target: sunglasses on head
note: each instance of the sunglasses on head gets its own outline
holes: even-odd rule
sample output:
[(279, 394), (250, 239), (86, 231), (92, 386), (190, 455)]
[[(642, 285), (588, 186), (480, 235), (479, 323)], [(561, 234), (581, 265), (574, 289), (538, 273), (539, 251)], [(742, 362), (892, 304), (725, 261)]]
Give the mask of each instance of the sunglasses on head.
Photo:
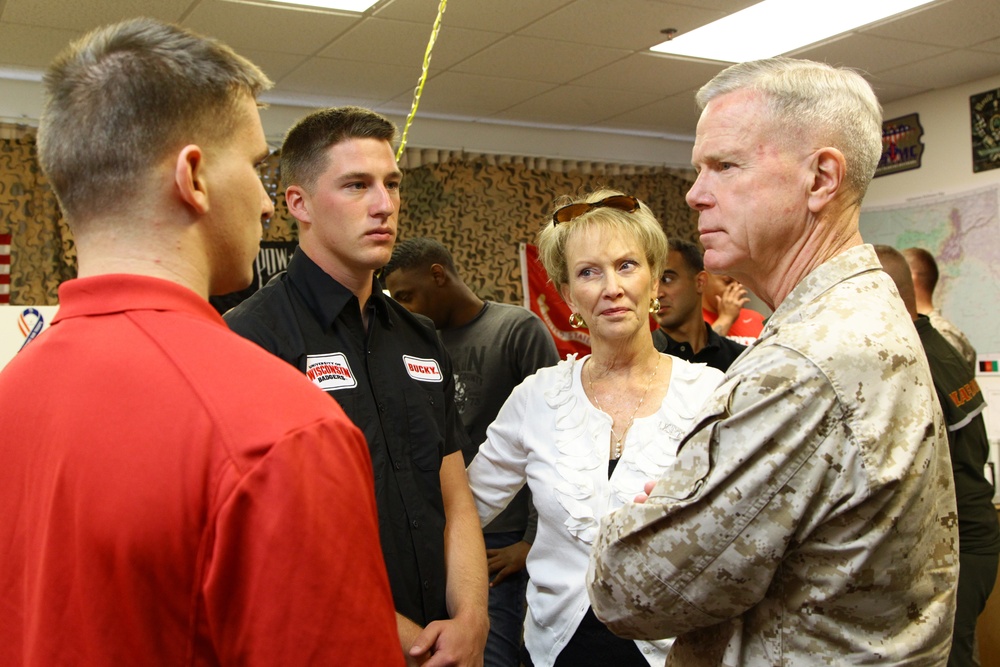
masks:
[(614, 195), (595, 202), (585, 202), (570, 204), (557, 209), (553, 214), (552, 218), (554, 226), (563, 223), (571, 221), (584, 214), (596, 208), (609, 207), (629, 213), (635, 212), (639, 207), (639, 202), (635, 197), (627, 195)]

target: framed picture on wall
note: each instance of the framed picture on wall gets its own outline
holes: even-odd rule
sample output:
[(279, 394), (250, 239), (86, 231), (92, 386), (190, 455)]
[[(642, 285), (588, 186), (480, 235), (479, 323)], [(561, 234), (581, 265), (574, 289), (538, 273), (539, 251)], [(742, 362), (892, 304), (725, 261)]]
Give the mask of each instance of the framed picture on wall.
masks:
[(1000, 167), (1000, 88), (994, 90), (981, 93), (970, 96), (970, 104), (973, 171), (978, 172), (990, 170)]
[(919, 168), (921, 163), (924, 146), (921, 140), (924, 133), (918, 114), (914, 113), (905, 116), (883, 121), (882, 131), (882, 154), (874, 175), (876, 177)]

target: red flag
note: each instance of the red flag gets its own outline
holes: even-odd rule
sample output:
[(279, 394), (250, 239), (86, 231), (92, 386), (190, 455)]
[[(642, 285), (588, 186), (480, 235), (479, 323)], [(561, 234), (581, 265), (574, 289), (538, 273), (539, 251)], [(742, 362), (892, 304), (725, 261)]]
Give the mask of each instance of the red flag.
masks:
[(590, 335), (585, 328), (575, 329), (570, 326), (568, 320), (571, 311), (559, 294), (556, 286), (552, 284), (538, 258), (537, 247), (530, 244), (520, 243), (520, 255), (524, 300), (524, 305), (541, 318), (552, 335), (561, 358), (565, 358), (568, 354), (577, 353), (582, 356), (590, 353)]

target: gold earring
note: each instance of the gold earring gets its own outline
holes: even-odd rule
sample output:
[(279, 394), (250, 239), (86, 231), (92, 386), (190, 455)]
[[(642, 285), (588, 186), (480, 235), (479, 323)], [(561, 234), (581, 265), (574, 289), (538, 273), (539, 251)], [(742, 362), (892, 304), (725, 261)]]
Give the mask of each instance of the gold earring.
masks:
[(650, 303), (649, 312), (652, 313), (656, 313), (662, 307), (658, 298), (652, 298)]
[(571, 327), (576, 329), (581, 328), (585, 326), (585, 321), (580, 313), (574, 312), (569, 317), (569, 323)]

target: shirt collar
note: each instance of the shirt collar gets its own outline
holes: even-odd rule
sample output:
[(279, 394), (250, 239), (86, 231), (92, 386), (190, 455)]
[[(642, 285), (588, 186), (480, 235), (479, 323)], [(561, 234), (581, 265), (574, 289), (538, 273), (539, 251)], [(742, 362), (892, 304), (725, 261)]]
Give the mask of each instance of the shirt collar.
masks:
[(104, 315), (139, 310), (174, 311), (186, 312), (212, 321), (220, 326), (226, 327), (225, 322), (211, 304), (192, 290), (180, 284), (160, 278), (133, 274), (105, 274), (69, 280), (63, 283), (58, 289), (60, 306), (52, 323), (75, 317)]
[[(298, 247), (289, 262), (287, 269), (287, 275), (304, 299), (306, 304), (317, 317), (324, 330), (330, 329), (348, 304), (358, 307), (356, 297), (352, 292), (330, 276)], [(374, 309), (376, 314), (386, 326), (391, 326), (386, 299), (378, 280), (373, 277), (372, 293), (367, 306)]]

